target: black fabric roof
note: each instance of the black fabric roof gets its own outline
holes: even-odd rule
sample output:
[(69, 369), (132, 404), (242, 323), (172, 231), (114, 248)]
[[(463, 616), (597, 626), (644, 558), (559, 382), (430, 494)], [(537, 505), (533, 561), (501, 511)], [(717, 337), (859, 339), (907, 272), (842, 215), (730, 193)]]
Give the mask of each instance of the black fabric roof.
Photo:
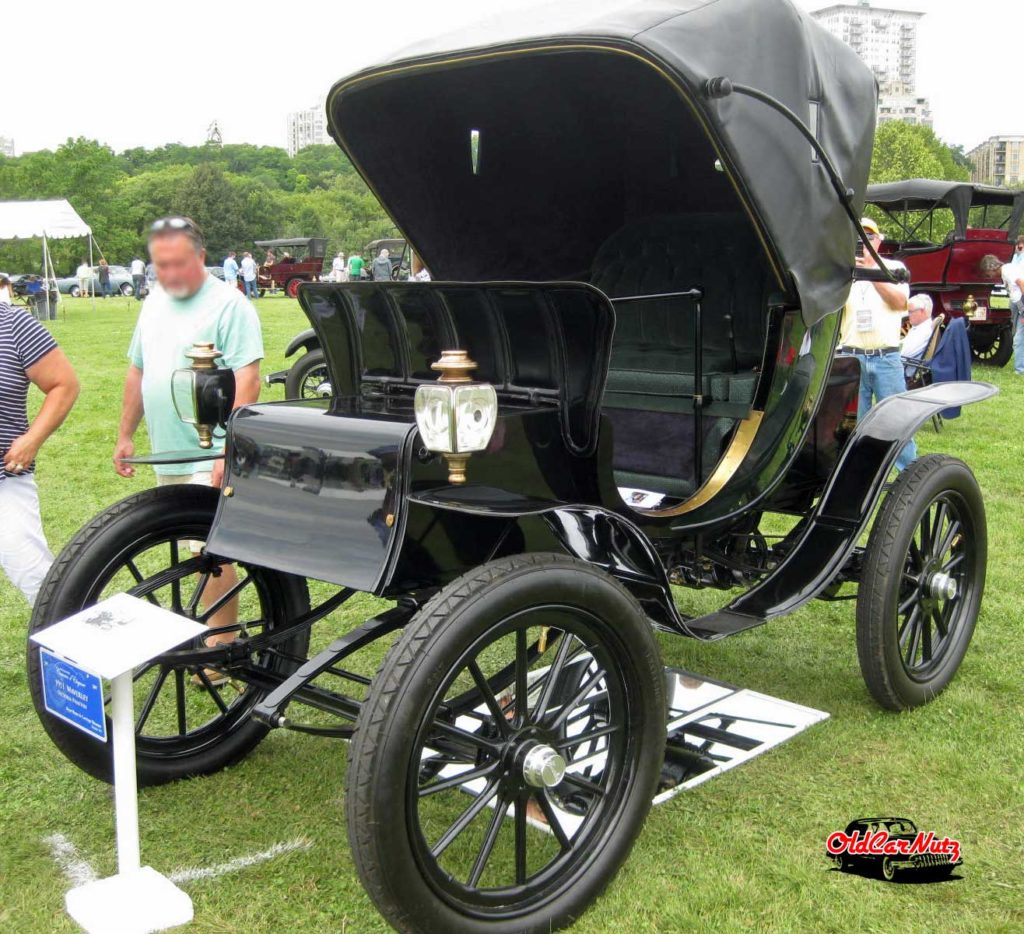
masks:
[[(703, 212), (744, 213), (753, 225), (780, 286), (797, 294), (809, 324), (843, 306), (851, 280), (854, 232), (810, 146), (786, 120), (760, 102), (737, 95), (714, 101), (703, 95), (703, 81), (722, 75), (772, 94), (811, 126), (853, 194), (854, 211), (861, 211), (870, 163), (876, 98), (875, 78), (854, 52), (786, 0), (658, 0), (622, 5), (603, 14), (580, 14), (578, 6), (529, 11), (527, 17), (504, 16), (455, 36), (431, 40), (336, 84), (327, 99), (329, 129), (437, 278), (471, 280), (585, 277), (600, 244), (624, 224), (645, 216)], [(469, 130), (481, 131), (479, 175), (470, 168)]]
[(927, 211), (938, 205), (949, 207), (953, 213), (957, 237), (965, 236), (969, 212), (972, 207), (1005, 206), (1013, 208), (1008, 226), (1008, 236), (1015, 237), (1024, 216), (1024, 191), (958, 181), (923, 179), (919, 178), (871, 185), (867, 189), (866, 201), (888, 210)]

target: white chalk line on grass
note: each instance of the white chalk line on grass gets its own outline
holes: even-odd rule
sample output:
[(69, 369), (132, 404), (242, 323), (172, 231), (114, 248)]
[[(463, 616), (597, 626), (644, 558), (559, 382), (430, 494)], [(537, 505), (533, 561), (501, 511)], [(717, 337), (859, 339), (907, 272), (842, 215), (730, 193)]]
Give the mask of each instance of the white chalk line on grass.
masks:
[(247, 868), (293, 851), (311, 849), (312, 842), (301, 837), (289, 842), (276, 844), (262, 852), (240, 857), (215, 866), (178, 870), (167, 877), (176, 884), (213, 878)]
[[(214, 878), (259, 864), (291, 852), (310, 849), (313, 842), (301, 837), (288, 842), (276, 844), (261, 852), (243, 856), (215, 866), (181, 869), (167, 876), (173, 883), (178, 884)], [(98, 880), (97, 874), (88, 861), (83, 858), (73, 843), (63, 834), (55, 833), (43, 839), (68, 881), (75, 887), (81, 886)]]
[(81, 857), (76, 847), (63, 834), (55, 833), (47, 837), (43, 841), (49, 848), (54, 859), (58, 864), (67, 879), (76, 887), (96, 881), (97, 875), (89, 863)]

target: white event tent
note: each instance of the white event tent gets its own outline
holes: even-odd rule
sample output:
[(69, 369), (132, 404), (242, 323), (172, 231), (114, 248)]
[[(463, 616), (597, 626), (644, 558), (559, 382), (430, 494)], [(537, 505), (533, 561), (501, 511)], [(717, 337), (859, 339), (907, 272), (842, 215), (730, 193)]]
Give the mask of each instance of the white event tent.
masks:
[[(50, 200), (0, 202), (0, 240), (41, 239), (43, 248), (43, 278), (49, 282), (56, 280), (49, 249), (49, 240), (79, 238), (87, 238), (89, 245), (89, 266), (93, 261), (93, 240), (91, 230), (66, 199)], [(47, 287), (47, 311), (49, 312), (49, 291)]]

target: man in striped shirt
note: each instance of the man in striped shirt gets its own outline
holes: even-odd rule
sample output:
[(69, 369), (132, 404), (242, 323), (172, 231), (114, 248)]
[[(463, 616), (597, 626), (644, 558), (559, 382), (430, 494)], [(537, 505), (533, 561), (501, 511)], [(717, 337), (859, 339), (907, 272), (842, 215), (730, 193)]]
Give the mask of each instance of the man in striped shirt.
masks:
[[(33, 478), (36, 456), (41, 446), (61, 424), (77, 398), (79, 385), (73, 368), (48, 331), (24, 311), (0, 302), (0, 453), (3, 469), (0, 473), (0, 564), (6, 574), (32, 605), (53, 559), (42, 530), (37, 487)], [(30, 425), (27, 415), (27, 394), (30, 381), (46, 395), (41, 408)]]

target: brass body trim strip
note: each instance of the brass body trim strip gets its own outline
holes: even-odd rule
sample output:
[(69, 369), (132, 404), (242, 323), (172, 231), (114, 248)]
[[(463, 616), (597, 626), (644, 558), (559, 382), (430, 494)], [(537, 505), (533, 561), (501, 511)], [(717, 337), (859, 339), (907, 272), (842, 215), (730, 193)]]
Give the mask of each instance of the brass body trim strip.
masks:
[(645, 515), (659, 517), (673, 517), (688, 513), (704, 505), (717, 495), (736, 471), (749, 452), (764, 415), (763, 411), (753, 410), (749, 416), (740, 423), (726, 452), (707, 481), (689, 498), (677, 506), (665, 509), (637, 510)]

